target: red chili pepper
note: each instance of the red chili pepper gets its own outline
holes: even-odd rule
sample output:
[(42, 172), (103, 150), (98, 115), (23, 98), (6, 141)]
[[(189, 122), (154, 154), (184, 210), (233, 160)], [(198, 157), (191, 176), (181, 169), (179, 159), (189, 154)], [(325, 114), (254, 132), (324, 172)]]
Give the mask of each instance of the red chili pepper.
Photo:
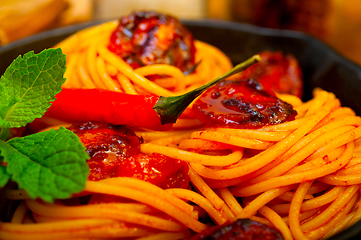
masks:
[(61, 92), (56, 95), (56, 99), (46, 113), (45, 116), (71, 122), (82, 122), (93, 121), (109, 123), (117, 125), (124, 124), (131, 126), (163, 131), (168, 130), (172, 127), (172, 124), (166, 124), (162, 125), (159, 117), (153, 107), (159, 98), (159, 96), (153, 95), (134, 95), (106, 90), (100, 89), (71, 89), (63, 88)]
[(106, 90), (98, 89), (70, 89), (64, 88), (61, 92), (56, 95), (56, 99), (46, 113), (45, 116), (71, 122), (83, 122), (94, 121), (118, 125), (123, 124), (135, 127), (147, 128), (152, 130), (165, 131), (170, 129), (177, 119), (192, 101), (204, 91), (218, 82), (244, 70), (253, 64), (260, 61), (259, 55), (255, 55), (239, 64), (225, 74), (202, 86), (188, 93), (178, 96), (165, 97), (153, 95), (134, 95)]

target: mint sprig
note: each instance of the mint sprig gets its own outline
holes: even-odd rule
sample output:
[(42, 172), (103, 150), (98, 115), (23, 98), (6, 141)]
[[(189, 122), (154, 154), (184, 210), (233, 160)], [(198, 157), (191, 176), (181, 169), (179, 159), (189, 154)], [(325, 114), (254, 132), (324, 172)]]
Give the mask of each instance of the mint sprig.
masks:
[(10, 179), (10, 175), (6, 172), (6, 168), (5, 166), (1, 166), (0, 164), (0, 186), (4, 186), (8, 181)]
[(88, 167), (85, 160), (88, 156), (83, 145), (74, 133), (64, 128), (58, 130), (53, 130), (42, 132), (19, 138), (13, 138), (6, 142), (0, 140), (0, 145), (1, 153), (7, 164), (6, 171), (17, 184), (20, 189), (25, 189), (30, 197), (34, 198), (39, 197), (46, 201), (52, 202), (56, 198), (69, 198), (73, 192), (80, 192), (84, 187), (84, 181), (87, 177)]
[(45, 50), (38, 54), (31, 52), (26, 53), (23, 57), (18, 56), (6, 70), (0, 81), (0, 127), (8, 128), (15, 127), (22, 127), (43, 115), (50, 106), (50, 101), (55, 100), (55, 94), (61, 91), (61, 86), (65, 81), (64, 76), (66, 59), (60, 48)]
[(42, 117), (51, 104), (50, 102), (55, 100), (55, 95), (61, 91), (61, 86), (65, 81), (64, 76), (66, 59), (60, 48), (45, 50), (38, 54), (30, 52), (15, 59), (5, 72), (0, 81), (0, 187), (5, 186), (10, 179), (16, 182), (19, 188), (26, 190), (29, 196), (33, 198), (39, 197), (45, 201), (52, 202), (56, 199), (70, 198), (71, 194), (79, 192), (84, 188), (89, 170), (86, 161), (89, 157), (76, 134), (64, 128), (42, 132), (19, 138), (8, 139), (9, 128), (25, 126), (36, 118)]

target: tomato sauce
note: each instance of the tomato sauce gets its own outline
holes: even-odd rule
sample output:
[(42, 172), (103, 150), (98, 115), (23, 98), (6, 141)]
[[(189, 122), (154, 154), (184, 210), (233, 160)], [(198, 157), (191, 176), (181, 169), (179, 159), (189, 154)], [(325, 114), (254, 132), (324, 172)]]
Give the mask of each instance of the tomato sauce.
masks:
[(123, 125), (115, 125), (91, 122), (81, 124), (75, 124), (68, 128), (79, 136), (80, 140), (85, 146), (90, 157), (88, 161), (90, 172), (88, 179), (92, 181), (96, 181), (113, 177), (133, 177), (147, 181), (163, 188), (170, 188), (174, 187), (181, 188), (187, 188), (189, 184), (188, 170), (188, 166), (185, 162), (178, 160), (159, 154), (148, 155), (140, 152), (140, 145), (143, 141), (142, 138), (137, 137), (135, 133), (129, 128)]
[(219, 83), (209, 89), (194, 103), (193, 108), (195, 114), (199, 120), (208, 125), (223, 127), (248, 128), (258, 128), (270, 124), (277, 124), (287, 121), (294, 120), (297, 113), (291, 105), (277, 98), (274, 94), (266, 92), (258, 82), (251, 79), (246, 80), (227, 80)]
[(150, 155), (139, 153), (138, 154), (131, 156), (125, 161), (120, 162), (118, 169), (114, 177), (120, 176), (127, 177), (135, 177), (151, 183), (160, 187), (164, 189), (173, 188), (187, 188), (189, 184), (188, 171), (188, 165), (184, 161), (178, 160), (159, 154), (154, 154)]
[(230, 224), (226, 224), (209, 228), (206, 230), (190, 238), (189, 240), (231, 240), (229, 239), (236, 240), (242, 240), (249, 239), (258, 240), (256, 239), (263, 240), (281, 240), (283, 239), (282, 235), (278, 229), (262, 224), (258, 222), (247, 219), (239, 219), (234, 222)]

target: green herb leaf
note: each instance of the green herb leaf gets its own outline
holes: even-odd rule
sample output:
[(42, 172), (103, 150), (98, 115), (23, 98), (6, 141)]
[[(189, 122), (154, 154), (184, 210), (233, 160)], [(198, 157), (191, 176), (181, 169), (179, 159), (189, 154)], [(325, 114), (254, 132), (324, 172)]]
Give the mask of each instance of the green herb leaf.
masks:
[(55, 99), (55, 95), (61, 91), (61, 86), (65, 81), (64, 76), (66, 60), (65, 56), (60, 49), (47, 49), (38, 54), (30, 52), (15, 59), (5, 72), (0, 81), (0, 162), (6, 163), (0, 166), (0, 187), (4, 186), (10, 179), (16, 182), (20, 189), (24, 189), (30, 197), (35, 198), (39, 197), (48, 202), (52, 202), (56, 199), (69, 198), (72, 193), (79, 192), (84, 189), (89, 170), (86, 161), (89, 157), (76, 134), (64, 128), (39, 133), (20, 138), (14, 138), (6, 141), (9, 136), (9, 128), (25, 126), (36, 118), (42, 117)]
[(6, 172), (6, 168), (5, 166), (1, 166), (0, 164), (0, 187), (1, 187), (5, 186), (9, 179), (10, 179), (10, 175)]
[(42, 116), (50, 106), (50, 102), (55, 100), (55, 94), (61, 91), (61, 85), (66, 81), (63, 77), (65, 70), (66, 57), (62, 52), (60, 48), (56, 49), (47, 49), (38, 54), (32, 52), (26, 53), (23, 57), (18, 56), (6, 70), (0, 81), (0, 128), (20, 127), (25, 125)]
[(0, 141), (1, 154), (7, 164), (6, 171), (11, 177), (12, 180), (18, 183), (19, 188), (25, 190), (31, 198), (39, 197), (48, 202), (52, 202), (56, 199), (62, 199), (69, 198), (72, 193), (79, 192), (84, 189), (89, 170), (86, 161), (89, 157), (85, 151), (85, 147), (79, 140), (76, 134), (62, 127), (59, 129), (42, 132), (20, 138), (13, 138), (6, 142)]
[(8, 128), (3, 128), (1, 129), (0, 127), (0, 139), (5, 141), (6, 140), (10, 137), (10, 129)]

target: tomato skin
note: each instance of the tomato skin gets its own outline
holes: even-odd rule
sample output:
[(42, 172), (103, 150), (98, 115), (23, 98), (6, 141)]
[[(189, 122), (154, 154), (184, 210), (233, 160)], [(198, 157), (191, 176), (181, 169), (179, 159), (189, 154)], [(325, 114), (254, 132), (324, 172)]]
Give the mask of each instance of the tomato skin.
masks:
[(227, 223), (223, 225), (212, 227), (190, 238), (189, 240), (241, 240), (249, 239), (258, 240), (256, 239), (263, 240), (282, 240), (283, 238), (281, 233), (275, 228), (247, 219), (239, 219), (231, 224)]
[[(174, 188), (189, 188), (189, 178), (188, 174), (189, 168), (187, 163), (159, 154), (154, 154), (150, 155), (139, 153), (128, 157), (117, 163), (118, 165), (117, 171), (115, 172), (114, 177), (132, 177), (149, 182), (163, 189)], [(98, 194), (93, 194), (89, 200), (89, 204), (121, 202), (129, 202), (129, 200), (117, 196)]]
[(258, 128), (270, 124), (277, 124), (287, 121), (294, 120), (297, 113), (292, 107), (291, 105), (279, 99), (275, 96), (265, 91), (259, 83), (250, 79), (245, 80), (228, 80), (220, 82), (206, 91), (193, 105), (193, 109), (195, 114), (199, 120), (208, 125), (219, 127), (248, 128)]
[(189, 180), (188, 173), (189, 167), (185, 162), (175, 159), (159, 154), (155, 154), (149, 155), (141, 153), (137, 154), (129, 157), (125, 163), (125, 161), (121, 162), (117, 171), (115, 177), (119, 176), (128, 177), (134, 177), (151, 183), (160, 187), (164, 189), (173, 188), (187, 188), (189, 184)]
[(94, 181), (115, 177), (132, 177), (146, 181), (165, 189), (168, 188), (187, 188), (189, 184), (189, 178), (188, 173), (189, 167), (185, 162), (159, 154), (146, 155), (140, 152), (140, 144), (144, 142), (128, 127), (124, 125), (115, 125), (93, 122), (89, 122), (81, 124), (75, 124), (68, 128), (77, 135), (86, 148), (90, 158), (87, 162), (90, 169), (89, 180)]
[(152, 64), (169, 64), (177, 67), (184, 71), (191, 69), (195, 61), (195, 47), (193, 37), (186, 27), (181, 24), (178, 19), (172, 16), (151, 11), (135, 11), (130, 14), (119, 19), (119, 24), (111, 35), (108, 49), (121, 57), (134, 68)]
[(79, 138), (86, 148), (90, 158), (87, 162), (90, 169), (89, 180), (95, 181), (108, 178), (113, 177), (117, 170), (119, 163), (129, 156), (137, 154), (140, 150), (140, 144), (143, 139), (138, 138), (134, 132), (129, 128), (123, 125), (115, 125), (93, 122), (89, 122), (82, 124), (73, 124), (69, 129), (79, 136)]
[(255, 64), (244, 71), (240, 74), (242, 79), (253, 79), (262, 84), (264, 89), (269, 93), (274, 92), (284, 94), (290, 94), (302, 98), (303, 92), (303, 88), (302, 71), (297, 59), (292, 55), (288, 54), (284, 54), (280, 51), (274, 52), (268, 51), (264, 51), (259, 53), (261, 57), (261, 61)]

